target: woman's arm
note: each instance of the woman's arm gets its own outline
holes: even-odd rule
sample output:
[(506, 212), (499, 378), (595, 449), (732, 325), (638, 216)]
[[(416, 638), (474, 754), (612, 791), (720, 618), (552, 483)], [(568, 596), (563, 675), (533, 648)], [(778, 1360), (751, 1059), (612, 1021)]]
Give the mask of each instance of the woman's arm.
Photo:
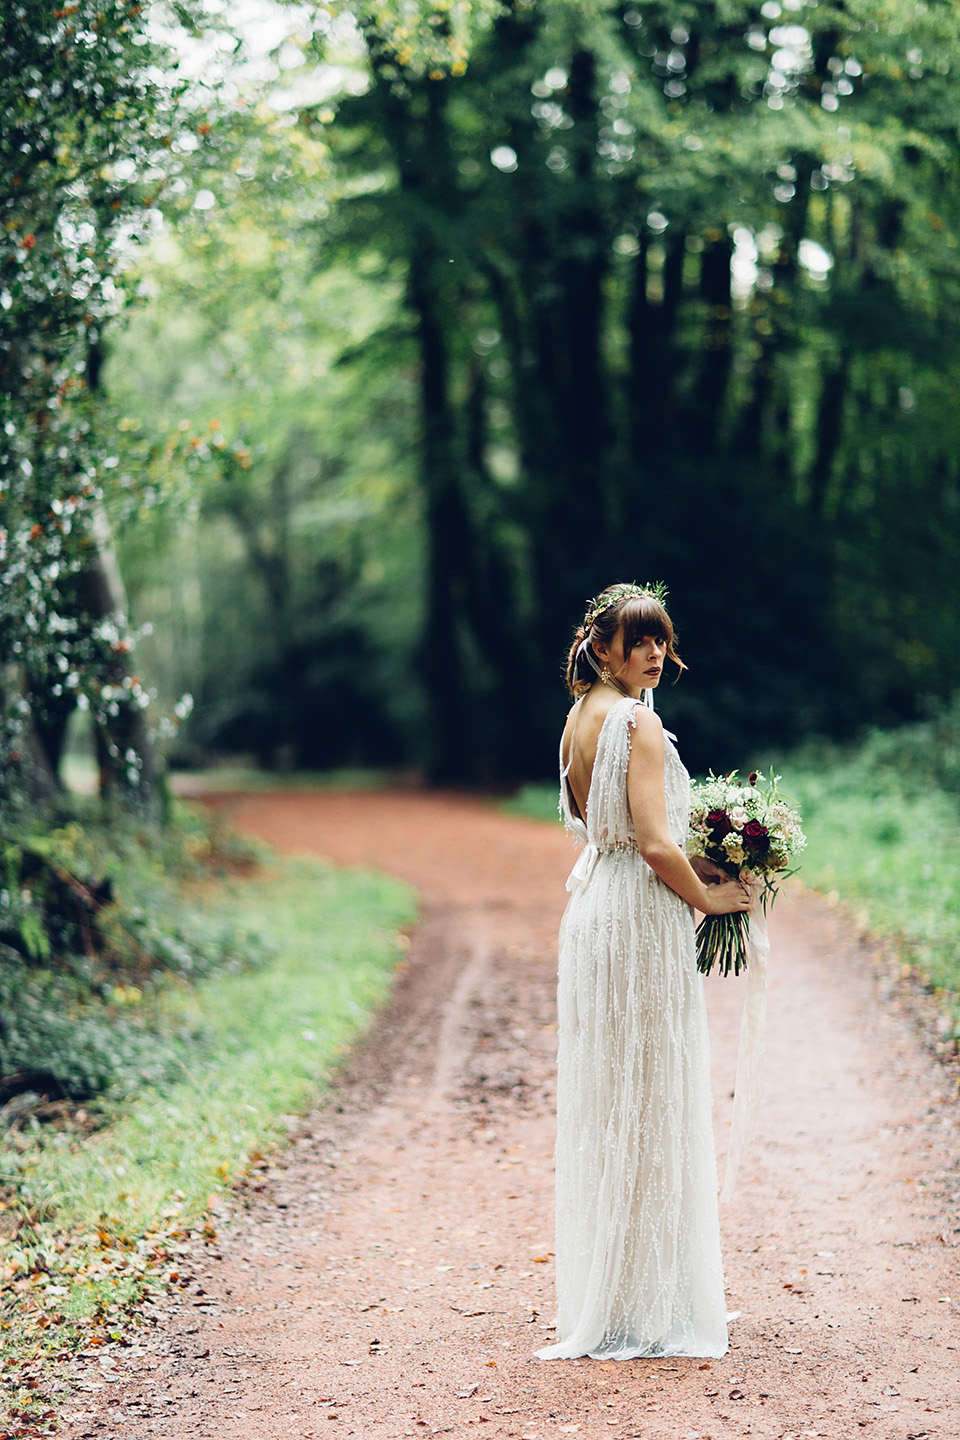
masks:
[(725, 880), (720, 884), (705, 885), (669, 832), (664, 785), (664, 746), (662, 724), (654, 713), (639, 705), (634, 710), (634, 731), (627, 772), (628, 802), (641, 855), (659, 877), (686, 902), (706, 914), (717, 914), (748, 910), (750, 903), (750, 893), (738, 880)]

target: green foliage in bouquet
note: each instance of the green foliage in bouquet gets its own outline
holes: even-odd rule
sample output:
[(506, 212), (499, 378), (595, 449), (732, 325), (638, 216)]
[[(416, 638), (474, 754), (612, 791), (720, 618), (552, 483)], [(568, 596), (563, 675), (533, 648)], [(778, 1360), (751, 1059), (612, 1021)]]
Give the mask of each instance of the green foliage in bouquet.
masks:
[[(761, 882), (759, 901), (764, 911), (776, 896), (781, 881), (792, 872), (788, 867), (806, 844), (798, 810), (780, 793), (775, 773), (765, 781), (754, 771), (744, 783), (735, 771), (724, 777), (712, 775), (691, 787), (691, 808), (688, 850), (690, 857), (706, 859), (730, 877)], [(741, 912), (704, 917), (697, 929), (697, 966), (706, 975), (716, 964), (721, 975), (738, 974), (748, 964), (749, 916)]]

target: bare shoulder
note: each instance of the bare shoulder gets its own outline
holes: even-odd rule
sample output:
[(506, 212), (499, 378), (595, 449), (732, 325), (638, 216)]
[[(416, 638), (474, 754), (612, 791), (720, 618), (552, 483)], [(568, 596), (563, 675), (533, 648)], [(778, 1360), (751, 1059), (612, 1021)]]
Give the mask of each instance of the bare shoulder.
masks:
[(664, 734), (662, 722), (656, 713), (640, 701), (630, 710), (630, 722), (633, 732), (630, 746), (631, 760), (635, 765), (643, 760), (662, 760), (664, 749)]
[(662, 741), (663, 733), (663, 727), (662, 722), (656, 712), (641, 701), (637, 701), (631, 710), (630, 721), (637, 737), (644, 741), (657, 743)]

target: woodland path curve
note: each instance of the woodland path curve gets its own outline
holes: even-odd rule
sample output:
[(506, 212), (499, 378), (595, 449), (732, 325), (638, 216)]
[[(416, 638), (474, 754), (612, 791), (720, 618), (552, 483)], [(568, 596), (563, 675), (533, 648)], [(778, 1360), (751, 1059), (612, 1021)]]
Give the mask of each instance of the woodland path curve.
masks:
[[(392, 1001), (370, 1036), (345, 1064), (334, 1092), (300, 1127), (221, 1226), (217, 1254), (195, 1250), (189, 1277), (135, 1357), (118, 1356), (119, 1381), (67, 1417), (69, 1440), (310, 1440), (322, 1436), (580, 1437), (584, 1440), (726, 1440), (730, 1437), (960, 1440), (959, 1128), (954, 1082), (925, 1053), (909, 1022), (880, 994), (866, 947), (839, 914), (799, 887), (782, 897), (773, 915), (766, 1093), (758, 1134), (744, 1158), (737, 1195), (721, 1212), (729, 1307), (740, 1312), (723, 1361), (538, 1362), (532, 1353), (549, 1338), (553, 1307), (552, 1188), (555, 938), (573, 851), (558, 827), (504, 815), (475, 799), (453, 793), (314, 791), (215, 797), (237, 825), (280, 849), (391, 872), (418, 888), (423, 914)], [(729, 1128), (741, 981), (708, 981), (718, 1151), (722, 1158)]]

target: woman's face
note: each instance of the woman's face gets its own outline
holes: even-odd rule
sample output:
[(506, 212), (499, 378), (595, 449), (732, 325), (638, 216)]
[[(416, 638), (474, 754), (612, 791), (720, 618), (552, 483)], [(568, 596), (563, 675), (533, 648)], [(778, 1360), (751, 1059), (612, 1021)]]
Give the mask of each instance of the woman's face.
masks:
[[(608, 647), (595, 647), (602, 660), (607, 664), (612, 676), (631, 692), (656, 689), (662, 675), (667, 646), (663, 639), (652, 636), (645, 636), (635, 645), (628, 655), (624, 655), (622, 626)], [(603, 649), (608, 650), (606, 655), (600, 654)]]

